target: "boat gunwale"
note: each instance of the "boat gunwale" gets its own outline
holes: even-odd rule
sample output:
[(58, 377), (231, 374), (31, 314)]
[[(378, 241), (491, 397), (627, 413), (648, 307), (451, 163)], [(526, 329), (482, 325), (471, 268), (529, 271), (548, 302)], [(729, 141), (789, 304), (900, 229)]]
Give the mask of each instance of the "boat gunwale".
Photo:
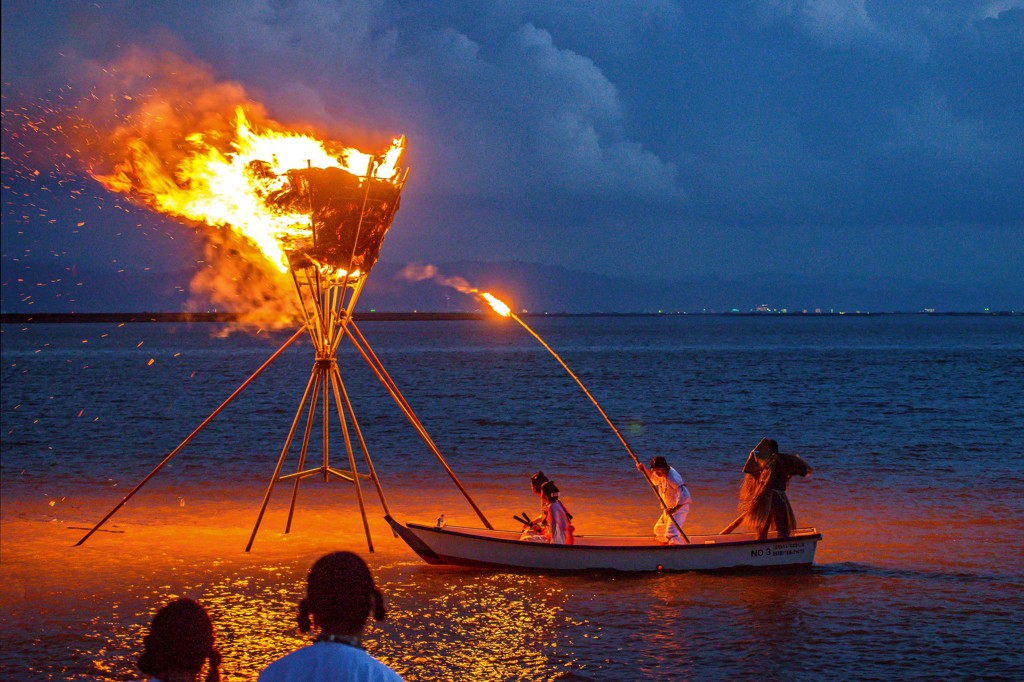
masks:
[(620, 575), (632, 575), (697, 573), (706, 574), (747, 574), (801, 572), (813, 569), (814, 565), (813, 559), (806, 562), (758, 565), (738, 564), (708, 568), (680, 568), (660, 566), (652, 569), (633, 569), (609, 567), (578, 567), (570, 568), (540, 567), (490, 562), (447, 555), (436, 554), (425, 556), (421, 554), (421, 558), (429, 565), (436, 567), (472, 568), (517, 573), (573, 575), (609, 574)]
[[(809, 534), (760, 539), (740, 540), (718, 543), (692, 542), (680, 545), (611, 545), (555, 544), (525, 541), (518, 539), (493, 537), (458, 531), (454, 528), (485, 531), (489, 529), (475, 529), (468, 527), (452, 527), (446, 526), (441, 528), (407, 521), (405, 526), (410, 530), (431, 532), (450, 535), (473, 540), (530, 546), (549, 550), (614, 551), (644, 551), (651, 550), (664, 551), (693, 550), (697, 548), (730, 548), (753, 544), (774, 544), (786, 542), (809, 540), (818, 541), (823, 539), (822, 534), (814, 527), (796, 529), (796, 531), (813, 531)], [(643, 539), (643, 536), (607, 536), (591, 535), (586, 537)], [(690, 538), (712, 538), (725, 537), (721, 535), (695, 535)], [(516, 531), (497, 531), (512, 533)]]

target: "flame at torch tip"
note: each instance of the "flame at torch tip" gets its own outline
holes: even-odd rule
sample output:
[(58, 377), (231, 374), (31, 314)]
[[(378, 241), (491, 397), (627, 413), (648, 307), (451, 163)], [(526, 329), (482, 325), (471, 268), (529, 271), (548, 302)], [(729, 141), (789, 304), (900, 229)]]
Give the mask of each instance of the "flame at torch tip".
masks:
[(485, 299), (495, 312), (504, 317), (509, 317), (512, 315), (510, 307), (506, 304), (492, 295), (486, 292), (480, 292), (480, 296)]
[[(600, 404), (579, 378), (558, 354), (531, 328), (520, 318), (512, 312), (509, 306), (489, 293), (468, 287), (462, 278), (444, 278), (437, 272), (437, 268), (431, 265), (422, 267), (409, 264), (403, 272), (404, 277), (417, 281), (429, 279), (447, 286), (452, 286), (461, 292), (481, 296), (500, 316), (509, 317), (518, 323), (545, 348), (575, 382), (595, 407), (615, 434), (634, 462), (639, 464), (639, 460), (620, 431)], [(645, 471), (644, 477), (667, 514), (668, 508), (660, 493)], [(673, 523), (688, 543), (689, 539), (678, 522), (673, 519)]]
[(418, 282), (429, 280), (439, 285), (453, 288), (463, 294), (476, 295), (482, 298), (492, 307), (495, 312), (504, 317), (516, 317), (512, 312), (510, 307), (498, 298), (487, 292), (483, 292), (472, 286), (464, 278), (457, 276), (448, 277), (441, 274), (436, 266), (428, 264), (424, 265), (410, 263), (404, 267), (399, 276), (409, 281)]

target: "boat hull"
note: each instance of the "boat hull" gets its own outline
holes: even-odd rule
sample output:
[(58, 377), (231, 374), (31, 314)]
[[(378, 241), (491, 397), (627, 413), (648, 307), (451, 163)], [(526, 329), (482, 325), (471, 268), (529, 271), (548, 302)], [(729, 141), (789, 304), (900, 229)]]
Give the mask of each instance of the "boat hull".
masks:
[(416, 523), (400, 524), (388, 515), (386, 521), (426, 563), (501, 569), (512, 569), (566, 572), (601, 570), (637, 572), (680, 571), (706, 571), (736, 569), (761, 569), (810, 566), (822, 535), (814, 528), (799, 529), (785, 539), (772, 533), (763, 541), (748, 533), (690, 537), (690, 545), (661, 545), (652, 538), (608, 536), (577, 536), (575, 545), (559, 545), (520, 541), (518, 532), (457, 527), (433, 527)]

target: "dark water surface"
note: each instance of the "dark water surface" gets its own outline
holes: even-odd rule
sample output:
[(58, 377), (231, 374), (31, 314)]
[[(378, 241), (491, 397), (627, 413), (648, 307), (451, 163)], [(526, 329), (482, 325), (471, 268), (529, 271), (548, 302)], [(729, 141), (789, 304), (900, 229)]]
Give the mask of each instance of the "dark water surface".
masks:
[[(76, 527), (92, 525), (286, 340), (288, 333), (216, 336), (217, 324), (3, 325), (2, 334), (3, 641), (0, 670), (4, 679), (129, 679), (152, 610), (174, 593), (203, 600), (217, 621), (229, 679), (253, 679), (263, 665), (304, 641), (293, 630), (294, 605), (310, 562), (323, 551), (348, 548), (366, 555), (388, 594), (392, 617), (368, 635), (368, 648), (411, 679), (1024, 679), (1024, 551), (1024, 317), (669, 317), (525, 318), (583, 380), (642, 458), (663, 454), (687, 479), (695, 498), (686, 530), (712, 533), (732, 520), (745, 453), (766, 434), (812, 463), (814, 476), (790, 484), (799, 521), (824, 533), (813, 570), (796, 573), (550, 576), (428, 567), (383, 528), (377, 496), (368, 494), (377, 552), (368, 555), (349, 487), (303, 482), (299, 522), (290, 537), (281, 535), (282, 490), (253, 554), (241, 552), (310, 371), (312, 350), (304, 340), (286, 352), (140, 493), (115, 531), (72, 550)], [(365, 322), (360, 327), (459, 477), (496, 525), (511, 527), (510, 514), (537, 506), (526, 481), (539, 468), (558, 481), (580, 532), (647, 533), (657, 514), (653, 498), (610, 428), (553, 358), (513, 321)], [(475, 523), (474, 514), (360, 358), (342, 346), (341, 369), (393, 514), (404, 520)], [(332, 435), (332, 457), (342, 465), (341, 436)], [(176, 524), (197, 526), (194, 546)]]

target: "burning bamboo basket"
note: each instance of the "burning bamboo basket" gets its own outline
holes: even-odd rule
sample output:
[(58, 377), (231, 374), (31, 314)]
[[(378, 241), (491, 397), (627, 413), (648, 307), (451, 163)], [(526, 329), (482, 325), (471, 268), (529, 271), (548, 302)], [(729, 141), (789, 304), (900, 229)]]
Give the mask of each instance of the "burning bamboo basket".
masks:
[(314, 267), (324, 279), (327, 286), (344, 283), (353, 286), (363, 281), (378, 260), (383, 239), (390, 228), (396, 212), (407, 173), (392, 179), (374, 177), (371, 168), (366, 176), (358, 177), (341, 168), (310, 168), (288, 171), (286, 186), (267, 197), (267, 204), (293, 212), (309, 211), (311, 227), (306, 234), (292, 235), (282, 240), (291, 270), (302, 272)]

